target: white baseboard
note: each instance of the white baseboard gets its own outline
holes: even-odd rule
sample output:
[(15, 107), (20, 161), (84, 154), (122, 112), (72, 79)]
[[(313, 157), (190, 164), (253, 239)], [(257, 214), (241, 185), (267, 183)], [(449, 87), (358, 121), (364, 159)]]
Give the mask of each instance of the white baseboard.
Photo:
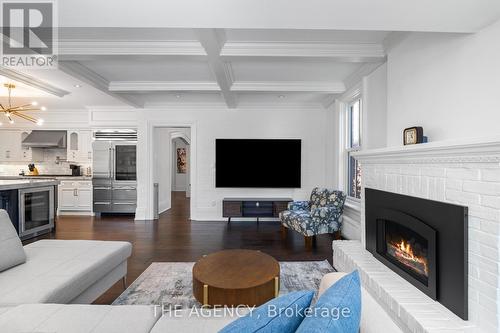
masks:
[(57, 214), (57, 216), (95, 216), (95, 214), (93, 212), (89, 211), (58, 211)]

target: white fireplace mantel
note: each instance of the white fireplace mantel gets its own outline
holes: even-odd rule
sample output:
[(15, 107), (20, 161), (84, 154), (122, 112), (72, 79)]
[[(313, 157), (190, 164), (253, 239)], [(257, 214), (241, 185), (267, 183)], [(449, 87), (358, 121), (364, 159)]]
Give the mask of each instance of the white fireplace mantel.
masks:
[[(362, 192), (368, 188), (466, 206), (468, 207), (468, 217), (469, 309), (469, 322), (464, 322), (454, 315), (442, 315), (449, 321), (430, 322), (419, 311), (401, 312), (407, 305), (391, 295), (397, 295), (399, 291), (390, 289), (391, 283), (401, 283), (397, 277), (391, 278), (385, 275), (380, 284), (373, 284), (380, 276), (367, 274), (365, 280), (378, 287), (372, 291), (380, 303), (385, 305), (388, 312), (393, 314), (396, 320), (405, 325), (405, 331), (418, 332), (434, 332), (438, 323), (439, 328), (459, 332), (468, 331), (473, 327), (472, 331), (495, 332), (500, 330), (500, 136), (487, 138), (455, 140), (361, 151), (352, 154), (360, 162), (362, 175)], [(365, 250), (365, 202), (362, 194), (360, 218), (361, 243), (357, 246), (347, 246), (350, 250), (338, 248), (336, 259), (341, 266), (361, 268), (368, 258), (373, 258), (369, 252)], [(428, 298), (412, 285), (404, 289), (416, 297)]]
[(388, 163), (398, 163), (402, 161), (406, 161), (406, 163), (426, 163), (433, 162), (437, 163), (470, 162), (500, 162), (500, 137), (485, 138), (467, 139), (451, 141), (442, 141), (438, 142), (377, 149), (359, 151), (352, 154), (356, 159), (364, 163), (377, 163), (381, 162)]

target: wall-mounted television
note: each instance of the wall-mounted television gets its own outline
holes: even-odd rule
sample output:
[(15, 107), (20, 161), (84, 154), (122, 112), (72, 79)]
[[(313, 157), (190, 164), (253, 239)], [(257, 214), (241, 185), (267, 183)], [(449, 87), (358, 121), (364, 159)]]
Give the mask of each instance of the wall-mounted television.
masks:
[(221, 188), (301, 188), (301, 140), (295, 139), (216, 139), (216, 187)]

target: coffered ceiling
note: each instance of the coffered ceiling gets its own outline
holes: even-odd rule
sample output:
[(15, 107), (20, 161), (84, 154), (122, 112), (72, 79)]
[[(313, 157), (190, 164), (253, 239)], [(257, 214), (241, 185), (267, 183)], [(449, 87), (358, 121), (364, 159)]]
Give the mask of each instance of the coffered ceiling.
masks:
[[(140, 108), (182, 101), (197, 103), (210, 102), (225, 103), (228, 108), (235, 108), (242, 103), (328, 103), (333, 97), (343, 93), (359, 78), (372, 71), (385, 61), (384, 42), (391, 33), (373, 31), (359, 32), (351, 31), (277, 30), (192, 29), (146, 28), (138, 29), (120, 28), (61, 28), (59, 34), (59, 71), (83, 85), (89, 86), (109, 96), (118, 103)], [(94, 105), (90, 98), (87, 106)]]
[(34, 89), (44, 91), (43, 102), (52, 108), (80, 108), (94, 106), (126, 106), (136, 108), (161, 106), (173, 103), (218, 103), (232, 109), (247, 104), (262, 104), (313, 103), (325, 106), (385, 62), (388, 46), (404, 37), (407, 32), (420, 31), (439, 33), (468, 33), (477, 31), (500, 17), (500, 3), (496, 0), (454, 0), (407, 2), (396, 0), (312, 0), (308, 1), (282, 0), (216, 0), (217, 5), (207, 6), (206, 0), (162, 1), (67, 0), (58, 2), (59, 22), (59, 70), (17, 71), (0, 69), (0, 74), (13, 81), (18, 80)]

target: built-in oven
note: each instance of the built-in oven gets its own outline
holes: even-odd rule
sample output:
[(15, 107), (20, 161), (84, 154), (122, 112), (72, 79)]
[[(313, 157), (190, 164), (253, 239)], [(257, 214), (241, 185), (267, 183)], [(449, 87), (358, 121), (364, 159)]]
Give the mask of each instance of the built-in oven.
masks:
[(54, 187), (51, 186), (44, 187), (19, 189), (18, 194), (19, 216), (19, 235), (21, 239), (25, 239), (49, 232), (54, 228), (54, 213), (55, 209), (54, 196)]

